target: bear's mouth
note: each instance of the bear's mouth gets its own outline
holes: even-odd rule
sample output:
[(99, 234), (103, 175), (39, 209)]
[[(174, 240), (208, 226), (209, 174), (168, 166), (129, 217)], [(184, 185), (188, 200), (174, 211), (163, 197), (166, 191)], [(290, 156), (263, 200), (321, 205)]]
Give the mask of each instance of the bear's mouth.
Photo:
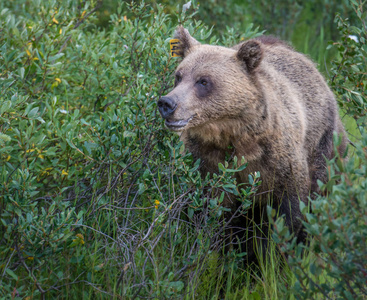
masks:
[(184, 129), (189, 122), (193, 117), (192, 115), (190, 118), (186, 119), (177, 120), (171, 119), (169, 118), (165, 120), (165, 123), (166, 127), (173, 131), (180, 131)]

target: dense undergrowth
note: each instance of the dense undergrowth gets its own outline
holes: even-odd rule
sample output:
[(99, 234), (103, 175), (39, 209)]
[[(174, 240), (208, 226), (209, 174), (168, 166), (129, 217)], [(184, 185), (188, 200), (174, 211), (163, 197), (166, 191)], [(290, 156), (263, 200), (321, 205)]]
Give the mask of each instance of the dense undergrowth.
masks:
[[(240, 213), (244, 213), (252, 205), (252, 197), (261, 181), (257, 173), (249, 178), (249, 184), (238, 187), (231, 175), (247, 166), (239, 161), (232, 170), (227, 164), (212, 178), (202, 178), (197, 170), (199, 162), (194, 162), (175, 136), (165, 130), (156, 108), (156, 101), (172, 87), (172, 73), (178, 61), (169, 56), (168, 42), (177, 24), (184, 24), (197, 39), (212, 44), (234, 45), (239, 41), (262, 34), (261, 30), (249, 24), (239, 30), (230, 28), (216, 35), (197, 18), (197, 8), (194, 4), (185, 12), (168, 4), (168, 10), (160, 5), (116, 3), (115, 12), (108, 15), (109, 25), (102, 29), (100, 16), (104, 4), (100, 1), (39, 1), (0, 2), (0, 297), (5, 298), (93, 298), (219, 299), (283, 299), (287, 297), (344, 297), (354, 299), (365, 296), (366, 260), (366, 164), (367, 135), (363, 130), (366, 123), (366, 31), (364, 4), (351, 1), (347, 8), (355, 13), (352, 27), (343, 16), (337, 17), (341, 38), (331, 46), (336, 54), (331, 64), (329, 80), (343, 109), (357, 124), (355, 148), (351, 147), (348, 162), (341, 156), (329, 163), (330, 182), (324, 186), (325, 196), (317, 198), (313, 204), (313, 214), (307, 214), (307, 229), (314, 238), (309, 246), (295, 246), (280, 220), (275, 222), (274, 238), (286, 255), (281, 257), (274, 242), (267, 260), (257, 268), (245, 269), (241, 263), (245, 254), (223, 246), (226, 242), (223, 200), (223, 193), (233, 193), (243, 204)], [(302, 258), (298, 255), (304, 247), (305, 254)], [(351, 40), (348, 35), (355, 35), (358, 41)], [(216, 195), (219, 186), (224, 192)]]

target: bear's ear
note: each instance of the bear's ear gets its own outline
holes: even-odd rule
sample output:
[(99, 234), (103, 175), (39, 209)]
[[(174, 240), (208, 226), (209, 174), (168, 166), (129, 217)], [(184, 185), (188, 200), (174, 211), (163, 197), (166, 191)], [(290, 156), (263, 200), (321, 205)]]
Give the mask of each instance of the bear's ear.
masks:
[(183, 26), (179, 26), (176, 30), (174, 36), (175, 39), (179, 39), (180, 41), (178, 48), (179, 54), (179, 56), (181, 56), (185, 57), (190, 49), (191, 48), (196, 45), (197, 45), (201, 44), (195, 39), (191, 36), (187, 29), (186, 30)]
[(248, 72), (253, 72), (259, 65), (261, 61), (262, 57), (262, 52), (261, 43), (257, 41), (253, 40), (249, 40), (249, 41), (244, 42), (240, 47), (236, 55), (239, 60), (244, 62), (247, 68)]

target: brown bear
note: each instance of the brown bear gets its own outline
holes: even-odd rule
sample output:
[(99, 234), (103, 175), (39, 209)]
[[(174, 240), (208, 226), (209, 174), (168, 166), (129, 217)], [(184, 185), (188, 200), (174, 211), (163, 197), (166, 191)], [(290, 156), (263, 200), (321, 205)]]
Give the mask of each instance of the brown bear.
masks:
[[(302, 216), (299, 205), (300, 200), (306, 203), (309, 196), (318, 191), (317, 180), (326, 181), (326, 159), (334, 158), (333, 131), (342, 135), (342, 143), (337, 151), (344, 153), (348, 139), (338, 114), (337, 104), (333, 94), (312, 61), (304, 55), (297, 52), (288, 44), (270, 36), (263, 36), (246, 41), (231, 48), (202, 44), (193, 38), (185, 28), (179, 26), (174, 36), (179, 40), (178, 52), (183, 58), (176, 71), (174, 89), (158, 101), (158, 107), (167, 128), (180, 134), (181, 140), (196, 159), (202, 159), (202, 174), (218, 172), (218, 163), (223, 163), (227, 154), (247, 159), (248, 167), (237, 176), (238, 183), (248, 182), (248, 174), (260, 171), (262, 183), (255, 201), (255, 207), (250, 218), (260, 223), (264, 216), (264, 204), (269, 203), (285, 217), (286, 224), (301, 242), (306, 238), (302, 230)], [(267, 226), (265, 225), (245, 244), (249, 260), (254, 259), (254, 239), (263, 240), (267, 235)], [(233, 210), (237, 207), (236, 200), (228, 198), (223, 205)], [(243, 228), (250, 225), (243, 219), (237, 219), (237, 225)]]

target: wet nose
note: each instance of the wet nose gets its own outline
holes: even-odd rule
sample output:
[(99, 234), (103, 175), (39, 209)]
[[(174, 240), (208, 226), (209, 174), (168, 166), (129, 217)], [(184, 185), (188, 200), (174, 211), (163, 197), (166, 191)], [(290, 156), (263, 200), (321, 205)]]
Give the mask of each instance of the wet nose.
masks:
[(162, 117), (165, 119), (169, 118), (174, 112), (176, 110), (177, 106), (177, 105), (171, 98), (167, 97), (163, 97), (159, 99), (158, 104), (159, 111)]

